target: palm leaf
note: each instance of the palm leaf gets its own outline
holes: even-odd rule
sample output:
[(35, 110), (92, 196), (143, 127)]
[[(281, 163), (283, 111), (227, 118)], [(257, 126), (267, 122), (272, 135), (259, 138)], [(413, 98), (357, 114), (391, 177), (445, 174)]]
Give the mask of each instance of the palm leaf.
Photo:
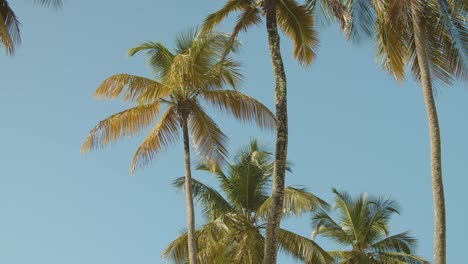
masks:
[(289, 231), (280, 228), (278, 235), (279, 245), (282, 250), (289, 255), (293, 256), (295, 258), (303, 261), (306, 263), (311, 263), (324, 264), (333, 263), (333, 258), (323, 249), (317, 244), (311, 240)]
[(349, 230), (345, 231), (339, 224), (335, 222), (331, 216), (321, 209), (320, 211), (314, 214), (312, 218), (312, 224), (314, 231), (312, 234), (312, 238), (314, 238), (318, 235), (322, 235), (326, 237), (330, 237), (331, 238), (338, 243), (344, 245), (349, 245), (353, 243), (354, 239), (352, 233), (348, 232)]
[(15, 50), (16, 45), (20, 44), (21, 40), (20, 35), (20, 24), (17, 17), (13, 11), (10, 7), (7, 1), (0, 1), (0, 44), (3, 44), (5, 46), (7, 54), (13, 54)]
[(242, 10), (247, 8), (253, 5), (253, 1), (251, 0), (228, 0), (226, 4), (219, 10), (207, 16), (207, 17), (203, 23), (202, 29), (205, 33), (210, 31), (223, 21), (229, 14), (233, 12)]
[(162, 44), (158, 42), (145, 42), (136, 47), (133, 48), (128, 51), (129, 56), (133, 56), (139, 52), (146, 51), (146, 53), (149, 57), (149, 64), (152, 68), (157, 78), (161, 79), (164, 83), (164, 77), (167, 76), (169, 70), (175, 55), (171, 53), (169, 49), (168, 49)]
[(117, 140), (122, 136), (133, 136), (149, 125), (154, 121), (160, 110), (160, 103), (156, 102), (148, 105), (140, 105), (136, 107), (122, 111), (107, 118), (99, 122), (97, 126), (91, 130), (89, 135), (83, 145), (81, 151), (82, 153), (87, 152), (93, 148), (101, 148), (106, 145)]
[(409, 232), (404, 232), (391, 236), (387, 237), (382, 240), (377, 242), (370, 246), (373, 251), (380, 252), (390, 251), (391, 252), (400, 252), (408, 254), (411, 254), (416, 246), (417, 240), (412, 236), (411, 236)]
[[(324, 201), (304, 189), (295, 188), (291, 187), (286, 187), (284, 191), (283, 208), (283, 218), (292, 214), (299, 216), (306, 212), (312, 212), (320, 208), (328, 208), (329, 205)], [(261, 218), (266, 218), (270, 212), (271, 205), (272, 201), (271, 195), (260, 207), (257, 212), (257, 216)]]
[(203, 98), (221, 111), (232, 114), (235, 118), (241, 121), (249, 121), (256, 122), (261, 128), (276, 129), (276, 120), (273, 113), (265, 106), (253, 98), (237, 91), (227, 90), (223, 91), (219, 90), (213, 91), (203, 91), (202, 94)]
[[(208, 216), (211, 221), (217, 218), (221, 215), (233, 211), (233, 209), (229, 203), (229, 202), (224, 199), (222, 195), (213, 188), (204, 184), (196, 179), (192, 178), (192, 189), (193, 197), (197, 199), (202, 205), (204, 215)], [(181, 177), (176, 179), (172, 182), (173, 186), (179, 189), (183, 188), (185, 183), (185, 177)]]
[(134, 155), (130, 171), (131, 175), (137, 167), (141, 167), (149, 163), (155, 156), (157, 154), (166, 148), (170, 145), (175, 143), (179, 137), (178, 131), (179, 127), (179, 119), (174, 106), (170, 106), (163, 115), (159, 121), (142, 143)]
[(226, 160), (228, 153), (227, 149), (225, 147), (227, 140), (226, 135), (221, 131), (217, 125), (205, 112), (201, 106), (195, 103), (191, 105), (190, 109), (192, 113), (189, 117), (189, 127), (194, 149), (202, 156), (202, 160), (211, 161), (218, 163), (222, 163)]
[(168, 95), (172, 90), (170, 87), (155, 81), (142, 77), (126, 74), (117, 74), (106, 79), (98, 88), (95, 93), (96, 97), (104, 99), (115, 99), (120, 96), (125, 101), (144, 103), (153, 102)]
[(36, 3), (49, 7), (61, 8), (63, 3), (62, 0), (35, 0)]
[(378, 253), (379, 259), (382, 263), (397, 264), (429, 264), (430, 262), (426, 260), (421, 257), (410, 254), (395, 252), (380, 252)]
[(304, 65), (310, 65), (315, 57), (316, 55), (316, 50), (318, 43), (318, 39), (317, 34), (314, 28), (314, 18), (310, 9), (303, 5), (299, 5), (295, 0), (278, 0), (277, 13), (278, 24), (282, 31), (292, 39), (294, 44), (294, 50), (293, 52), (294, 58)]

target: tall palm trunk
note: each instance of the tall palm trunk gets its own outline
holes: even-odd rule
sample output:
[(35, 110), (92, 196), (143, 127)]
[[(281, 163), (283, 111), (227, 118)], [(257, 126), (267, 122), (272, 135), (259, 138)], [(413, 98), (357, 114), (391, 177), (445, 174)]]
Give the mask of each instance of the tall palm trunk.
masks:
[(276, 147), (274, 169), (274, 178), (272, 196), (272, 203), (266, 229), (266, 235), (263, 264), (276, 264), (278, 244), (278, 237), (282, 211), (285, 182), (287, 152), (288, 134), (287, 105), (287, 89), (286, 76), (280, 50), (280, 39), (277, 28), (276, 8), (277, 0), (266, 0), (264, 6), (266, 13), (266, 24), (268, 35), (269, 45), (274, 72), (275, 78), (275, 102), (277, 122)]
[(191, 178), (192, 180), (191, 173), (190, 146), (189, 139), (188, 127), (187, 122), (187, 116), (183, 113), (181, 119), (181, 124), (183, 131), (183, 138), (185, 157), (185, 193), (186, 197), (187, 217), (188, 241), (189, 263), (192, 264), (197, 264), (197, 241), (195, 231), (195, 224), (194, 211), (192, 191)]
[(431, 78), (429, 67), (429, 61), (426, 43), (426, 34), (421, 15), (414, 7), (412, 11), (413, 19), (413, 24), (417, 58), (420, 71), (421, 82), (426, 108), (429, 122), (431, 149), (431, 163), (432, 183), (434, 206), (434, 264), (446, 264), (446, 231), (445, 204), (442, 175), (441, 156), (441, 142), (439, 125), (436, 106), (433, 93)]

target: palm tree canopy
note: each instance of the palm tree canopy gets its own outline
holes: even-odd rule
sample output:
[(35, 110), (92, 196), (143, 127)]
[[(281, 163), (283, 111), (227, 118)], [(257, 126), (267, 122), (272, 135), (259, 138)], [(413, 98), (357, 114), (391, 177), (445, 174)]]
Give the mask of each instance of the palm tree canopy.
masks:
[(350, 247), (350, 250), (340, 250), (328, 252), (335, 258), (336, 263), (347, 263), (351, 264), (372, 263), (378, 264), (391, 263), (401, 264), (408, 263), (414, 264), (423, 263), (430, 263), (420, 257), (414, 255), (415, 246), (417, 241), (409, 232), (405, 232), (390, 236), (388, 223), (393, 213), (399, 214), (398, 207), (395, 201), (387, 198), (375, 198), (362, 194), (357, 197), (351, 197), (348, 193), (338, 191), (334, 188), (335, 197), (335, 203), (333, 209), (336, 213), (337, 222), (328, 211), (321, 210), (313, 215), (313, 226), (315, 230), (312, 236), (320, 235), (331, 238), (340, 245)]
[[(262, 232), (265, 226), (269, 212), (268, 208), (271, 201), (267, 191), (271, 183), (272, 167), (271, 154), (259, 145), (256, 140), (252, 140), (249, 146), (239, 152), (235, 157), (233, 163), (226, 164), (223, 168), (209, 164), (200, 164), (198, 169), (212, 173), (219, 183), (222, 194), (212, 187), (192, 178), (192, 188), (194, 196), (202, 207), (208, 222), (197, 232), (199, 248), (199, 263), (260, 263), (263, 257), (264, 238)], [(280, 246), (283, 251), (300, 260), (311, 261), (311, 263), (330, 263), (331, 259), (324, 250), (311, 240), (289, 231), (281, 229), (280, 234)], [(292, 214), (298, 215), (328, 206), (325, 202), (304, 189), (288, 187), (285, 192), (284, 212), (283, 217)], [(186, 232), (169, 245), (163, 256), (172, 260), (176, 263), (183, 263), (187, 255), (187, 249)], [(184, 177), (174, 180), (174, 186), (180, 189), (184, 186)]]
[[(4, 0), (0, 0), (0, 45), (3, 45), (5, 47), (7, 54), (13, 54), (15, 50), (15, 47), (21, 43), (20, 28), (20, 23), (18, 18), (10, 7), (8, 1)], [(62, 0), (35, 0), (36, 3), (49, 7), (61, 8), (62, 4)]]
[(402, 1), (396, 0), (374, 1), (348, 0), (347, 5), (352, 15), (350, 26), (351, 35), (356, 39), (361, 35), (368, 35), (375, 39), (377, 47), (377, 60), (385, 70), (392, 72), (396, 79), (405, 79), (405, 67), (409, 66), (415, 78), (420, 80), (420, 71), (416, 56), (412, 11), (416, 9), (416, 12), (424, 15), (422, 28), (426, 31), (426, 45), (429, 56), (429, 60), (432, 77), (444, 84), (448, 85), (455, 79), (468, 80), (468, 34), (467, 25), (468, 6), (464, 0), (432, 0)]
[[(319, 5), (323, 11), (326, 18), (336, 18), (340, 23), (343, 30), (346, 30), (349, 19), (350, 19), (345, 7), (337, 0), (324, 0), (320, 1), (312, 0), (308, 0), (302, 5), (294, 0), (278, 0), (277, 7), (277, 19), (279, 28), (294, 42), (294, 49), (293, 54), (294, 58), (304, 65), (310, 65), (315, 57), (318, 43), (318, 36), (315, 28), (314, 15), (315, 8)], [(235, 26), (229, 43), (233, 43), (238, 34), (242, 31), (246, 31), (252, 26), (260, 24), (265, 13), (263, 9), (265, 2), (264, 0), (228, 0), (224, 6), (219, 10), (211, 14), (206, 18), (203, 26), (204, 30), (211, 30), (219, 24), (232, 13), (238, 12), (237, 21)]]
[(201, 33), (198, 29), (194, 29), (177, 36), (174, 52), (157, 42), (147, 42), (129, 51), (130, 55), (145, 51), (149, 57), (149, 63), (153, 70), (157, 80), (126, 74), (118, 74), (107, 78), (95, 92), (96, 97), (103, 99), (113, 99), (120, 98), (137, 106), (111, 116), (101, 122), (92, 130), (82, 147), (82, 153), (94, 148), (100, 148), (124, 136), (133, 136), (152, 124), (159, 116), (159, 120), (138, 149), (132, 162), (131, 173), (138, 167), (146, 165), (160, 152), (178, 141), (181, 117), (187, 119), (194, 148), (201, 156), (203, 160), (221, 162), (227, 157), (226, 143), (227, 138), (202, 106), (201, 99), (216, 109), (230, 114), (242, 121), (253, 121), (263, 128), (274, 128), (276, 123), (274, 116), (265, 106), (253, 98), (236, 90), (221, 90), (225, 86), (237, 87), (242, 77), (239, 71), (239, 63), (231, 58), (221, 59), (224, 48), (229, 38), (227, 34), (209, 32)]

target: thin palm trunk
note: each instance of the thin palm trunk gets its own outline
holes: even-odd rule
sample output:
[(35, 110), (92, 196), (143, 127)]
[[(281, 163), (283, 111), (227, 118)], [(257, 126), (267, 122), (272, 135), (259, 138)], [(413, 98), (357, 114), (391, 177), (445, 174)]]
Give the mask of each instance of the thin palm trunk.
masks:
[(266, 20), (266, 26), (268, 34), (269, 45), (274, 72), (275, 78), (275, 104), (277, 121), (276, 144), (273, 187), (272, 196), (273, 201), (270, 210), (271, 213), (268, 219), (268, 223), (266, 229), (266, 234), (263, 264), (276, 264), (278, 244), (278, 237), (282, 211), (285, 182), (287, 152), (288, 134), (287, 105), (287, 89), (286, 76), (280, 50), (280, 39), (277, 28), (276, 8), (277, 0), (265, 0)]
[(422, 87), (428, 118), (429, 122), (431, 149), (431, 163), (432, 183), (434, 206), (434, 264), (446, 264), (446, 231), (445, 204), (442, 175), (441, 156), (441, 142), (439, 124), (436, 106), (433, 94), (432, 84), (429, 66), (429, 61), (426, 44), (425, 46), (426, 35), (421, 16), (415, 9), (412, 10), (413, 18), (413, 23), (416, 47), (416, 51), (419, 68)]
[(189, 256), (189, 264), (197, 264), (197, 241), (195, 231), (195, 224), (194, 211), (192, 191), (191, 178), (191, 170), (190, 149), (188, 128), (187, 121), (187, 116), (182, 115), (181, 120), (181, 124), (183, 131), (183, 138), (185, 158), (185, 193), (186, 197), (187, 217), (188, 248)]

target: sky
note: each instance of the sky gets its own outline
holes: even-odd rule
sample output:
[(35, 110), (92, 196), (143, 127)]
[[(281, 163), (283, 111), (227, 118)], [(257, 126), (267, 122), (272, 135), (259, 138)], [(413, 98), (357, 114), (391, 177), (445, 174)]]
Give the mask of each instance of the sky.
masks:
[[(89, 131), (103, 118), (131, 106), (118, 101), (100, 101), (92, 97), (94, 91), (106, 77), (119, 73), (126, 73), (152, 77), (144, 54), (129, 58), (126, 54), (129, 49), (145, 41), (159, 41), (171, 47), (175, 35), (202, 22), (206, 15), (218, 9), (224, 1), (200, 0), (195, 1), (181, 0), (166, 1), (144, 0), (127, 1), (103, 0), (64, 1), (62, 10), (48, 9), (34, 4), (32, 0), (10, 1), (22, 24), (22, 44), (12, 58), (0, 51), (0, 116), (3, 124), (0, 133), (0, 263), (19, 264), (82, 264), (165, 263), (161, 256), (165, 248), (186, 226), (185, 204), (182, 191), (175, 190), (171, 185), (172, 180), (183, 175), (183, 146), (179, 144), (130, 177), (129, 170), (132, 156), (147, 131), (133, 138), (124, 138), (119, 142), (104, 149), (81, 155), (80, 148)], [(432, 261), (433, 229), (433, 209), (431, 189), (428, 125), (421, 90), (415, 81), (397, 82), (375, 64), (373, 43), (364, 41), (357, 45), (347, 42), (335, 25), (321, 25), (318, 57), (310, 68), (302, 68), (292, 58), (292, 43), (283, 36), (282, 49), (288, 81), (289, 125), (290, 135), (288, 159), (294, 162), (293, 172), (287, 176), (287, 185), (303, 186), (329, 203), (333, 201), (332, 186), (355, 195), (365, 192), (371, 195), (389, 196), (400, 203), (401, 215), (395, 215), (390, 222), (392, 234), (408, 230), (419, 239), (418, 254)], [(464, 193), (468, 184), (468, 103), (467, 84), (457, 83), (451, 87), (439, 87), (436, 98), (442, 134), (443, 164), (447, 212), (448, 263), (460, 263), (465, 260), (467, 210), (463, 205), (467, 201)], [(241, 90), (274, 109), (274, 82), (265, 29), (261, 26), (240, 35), (243, 47), (238, 59), (242, 61), (245, 80)], [(219, 125), (231, 139), (228, 148), (233, 154), (254, 137), (274, 150), (274, 134), (229, 119), (222, 115), (213, 114)], [(308, 237), (312, 231), (310, 215), (283, 221), (283, 226)], [(215, 185), (209, 176), (194, 172), (196, 178)], [(318, 239), (323, 248), (332, 249), (337, 246), (324, 239)], [(233, 19), (221, 25), (220, 30), (228, 32), (232, 29)], [(278, 263), (295, 263), (281, 253)], [(196, 226), (202, 226), (204, 219), (197, 212)]]

